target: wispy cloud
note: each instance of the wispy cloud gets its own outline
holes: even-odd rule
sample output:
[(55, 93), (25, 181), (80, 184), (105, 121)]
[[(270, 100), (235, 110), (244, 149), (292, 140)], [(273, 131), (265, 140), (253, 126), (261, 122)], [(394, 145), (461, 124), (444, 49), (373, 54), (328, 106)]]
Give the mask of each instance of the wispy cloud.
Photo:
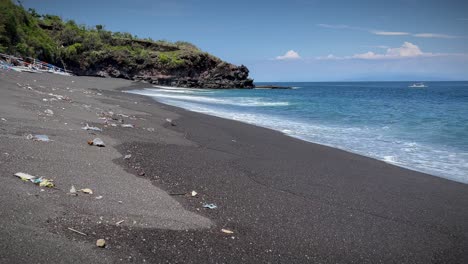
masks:
[(382, 49), (387, 49), (391, 47), (384, 45), (361, 45), (361, 47), (377, 48)]
[(417, 33), (419, 34), (415, 34), (412, 36), (423, 38), (448, 38), (446, 39), (460, 38), (460, 36), (448, 35), (444, 34), (428, 33)]
[(397, 36), (410, 35), (410, 33), (406, 32), (401, 32), (385, 31), (369, 31), (372, 33), (376, 35), (391, 36)]
[(277, 55), (276, 60), (296, 60), (301, 59), (299, 53), (293, 50), (288, 50), (284, 55), (278, 56)]
[(419, 38), (442, 38), (447, 39), (464, 38), (464, 36), (458, 36), (445, 34), (433, 33), (413, 33), (401, 31), (389, 31), (372, 29), (368, 28), (356, 27), (351, 26), (342, 24), (337, 25), (329, 24), (318, 24), (316, 25), (323, 28), (336, 29), (345, 29), (350, 30), (365, 31), (375, 35), (386, 36), (411, 36)]
[(399, 47), (391, 48), (387, 48), (385, 53), (377, 53), (370, 51), (364, 53), (354, 54), (355, 55), (341, 57), (331, 54), (324, 57), (318, 57), (315, 59), (322, 60), (344, 60), (351, 59), (374, 60), (399, 59), (412, 58), (422, 57), (453, 56), (467, 56), (467, 54), (451, 53), (436, 53), (424, 52), (416, 45), (410, 42), (405, 42)]

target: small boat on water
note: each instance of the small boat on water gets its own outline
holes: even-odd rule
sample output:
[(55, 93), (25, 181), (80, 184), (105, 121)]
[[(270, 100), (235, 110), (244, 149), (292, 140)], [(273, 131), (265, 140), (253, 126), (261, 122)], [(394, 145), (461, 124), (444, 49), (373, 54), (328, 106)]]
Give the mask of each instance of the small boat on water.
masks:
[(420, 83), (414, 83), (411, 85), (407, 87), (414, 88), (422, 88), (429, 87), (427, 86), (423, 83), (422, 82)]

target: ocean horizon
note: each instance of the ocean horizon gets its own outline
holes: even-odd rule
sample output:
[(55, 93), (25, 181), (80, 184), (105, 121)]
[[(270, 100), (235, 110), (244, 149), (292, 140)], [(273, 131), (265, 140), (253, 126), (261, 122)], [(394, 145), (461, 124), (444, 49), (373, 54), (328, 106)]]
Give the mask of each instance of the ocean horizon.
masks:
[(257, 82), (256, 85), (277, 85), (293, 87), (290, 89), (239, 89), (225, 90), (180, 88), (157, 86), (128, 92), (149, 96), (162, 103), (198, 112), (243, 122), (279, 131), (291, 137), (340, 149), (377, 159), (395, 165), (468, 184), (468, 81), (448, 81), (424, 82), (425, 88), (409, 88), (414, 82), (403, 81), (367, 82)]

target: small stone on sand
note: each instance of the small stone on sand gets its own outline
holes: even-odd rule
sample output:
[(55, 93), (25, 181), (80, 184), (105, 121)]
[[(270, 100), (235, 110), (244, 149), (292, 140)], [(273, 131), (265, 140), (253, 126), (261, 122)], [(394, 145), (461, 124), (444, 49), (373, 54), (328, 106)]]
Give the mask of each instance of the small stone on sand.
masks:
[(96, 246), (101, 248), (105, 248), (106, 244), (106, 241), (103, 239), (98, 239), (96, 242)]

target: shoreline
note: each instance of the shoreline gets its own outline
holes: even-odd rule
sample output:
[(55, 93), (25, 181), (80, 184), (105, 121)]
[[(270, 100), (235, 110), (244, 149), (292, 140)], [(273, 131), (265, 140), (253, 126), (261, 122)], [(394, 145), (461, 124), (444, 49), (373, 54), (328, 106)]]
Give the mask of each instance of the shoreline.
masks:
[[(2, 156), (1, 175), (5, 182), (0, 193), (8, 214), (0, 215), (3, 225), (0, 229), (1, 234), (15, 233), (17, 237), (3, 234), (0, 244), (8, 249), (5, 260), (18, 260), (23, 252), (13, 249), (21, 244), (17, 238), (41, 234), (55, 242), (39, 250), (33, 239), (28, 247), (31, 258), (36, 259), (44, 252), (50, 254), (49, 259), (57, 263), (64, 254), (71, 260), (89, 261), (93, 263), (134, 262), (233, 263), (254, 263), (277, 262), (291, 263), (320, 262), (324, 263), (351, 262), (461, 263), (468, 260), (468, 187), (464, 184), (398, 167), (375, 159), (290, 137), (278, 131), (195, 112), (163, 104), (145, 96), (120, 92), (141, 86), (127, 81), (81, 77), (42, 77), (20, 74), (20, 79), (29, 79), (33, 90), (16, 86), (14, 77), (7, 89), (0, 89), (0, 115), (6, 116), (7, 124), (0, 122), (2, 151), (10, 153), (8, 158)], [(28, 169), (34, 174), (55, 176), (56, 185), (67, 192), (71, 184), (92, 189), (104, 198), (99, 200), (86, 196), (71, 197), (56, 190), (39, 191), (39, 187), (18, 181), (10, 173)], [(104, 127), (104, 132), (94, 135), (80, 129), (84, 121), (94, 119), (88, 124), (103, 127), (96, 115), (97, 108), (127, 115), (124, 121), (135, 124), (136, 128), (120, 128)], [(34, 90), (47, 92), (45, 87), (64, 87), (52, 92), (69, 95), (73, 102), (42, 102), (42, 96), (37, 98)], [(48, 133), (54, 141), (46, 144), (24, 140), (21, 135), (27, 132)], [(108, 145), (102, 148), (85, 145), (87, 138), (100, 136)], [(109, 247), (105, 250), (94, 248), (95, 239), (102, 237), (109, 241)], [(69, 233), (67, 226), (88, 233), (88, 238)], [(206, 203), (215, 203), (219, 208), (211, 210), (202, 207)], [(48, 107), (56, 112), (52, 117), (41, 114)], [(168, 194), (189, 193), (193, 190), (199, 194), (195, 197)], [(0, 76), (2, 85), (12, 76)], [(170, 126), (165, 118), (175, 120), (176, 126)], [(232, 230), (233, 234), (221, 233), (222, 228)], [(31, 219), (23, 212), (34, 211)], [(129, 160), (123, 159), (124, 154), (132, 154)], [(29, 159), (25, 164), (22, 154)], [(24, 228), (30, 224), (36, 229)], [(122, 225), (114, 224), (125, 219)]]
[[(368, 158), (394, 166), (412, 171), (447, 180), (463, 184), (468, 184), (460, 180), (456, 180), (456, 178), (440, 174), (440, 175), (433, 174), (430, 172), (418, 169), (410, 166), (411, 165), (406, 166), (394, 163), (387, 161), (383, 158), (374, 157), (360, 153), (347, 149), (311, 141), (300, 137), (296, 137), (288, 134), (282, 131), (274, 129), (269, 127), (256, 124), (228, 118), (212, 114), (195, 111), (181, 107), (163, 103), (151, 97), (152, 96), (142, 95), (151, 99), (155, 101), (156, 103), (171, 107), (173, 111), (186, 111), (219, 118), (253, 126), (270, 130), (281, 133), (282, 135), (309, 143), (327, 147), (346, 152), (350, 154), (357, 155)], [(118, 89), (123, 92), (135, 90), (159, 88), (163, 86), (158, 86), (148, 87), (143, 84), (141, 86), (138, 82), (135, 86), (128, 89)], [(186, 88), (180, 88), (183, 89), (188, 89)]]

